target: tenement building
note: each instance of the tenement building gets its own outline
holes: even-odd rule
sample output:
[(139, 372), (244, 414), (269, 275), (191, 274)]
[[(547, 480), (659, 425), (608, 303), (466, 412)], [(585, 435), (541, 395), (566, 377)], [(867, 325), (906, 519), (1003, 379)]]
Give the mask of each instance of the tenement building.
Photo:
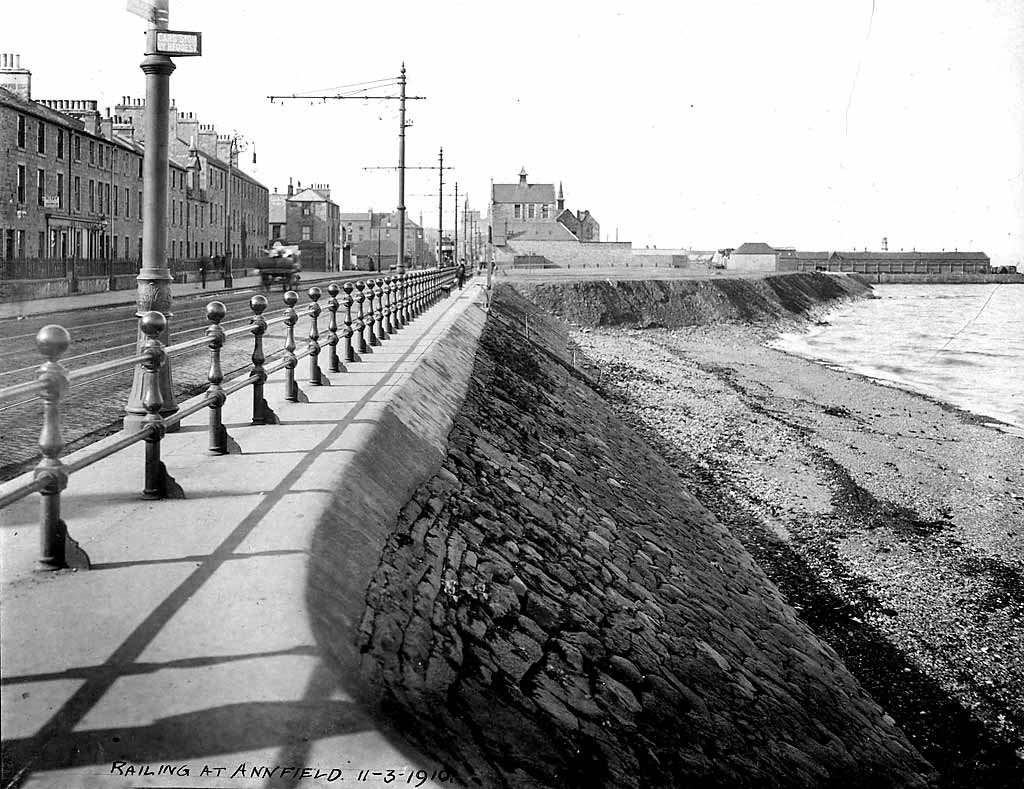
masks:
[[(398, 255), (399, 217), (397, 212), (376, 212), (372, 208), (366, 212), (342, 213), (341, 220), (344, 242), (350, 253), (353, 266), (361, 269), (386, 271), (392, 266), (397, 266)], [(405, 239), (404, 250), (406, 267), (421, 267), (429, 261), (422, 227), (407, 216), (405, 220)]]
[[(0, 137), (5, 154), (0, 169), (0, 259), (95, 259), (140, 261), (142, 244), (142, 165), (144, 153), (144, 101), (124, 99), (114, 114), (101, 115), (94, 100), (73, 99), (35, 100), (31, 94), (31, 72), (21, 67), (18, 55), (0, 55)], [(267, 244), (268, 190), (227, 160), (235, 150), (228, 138), (171, 107), (167, 253), (172, 262), (223, 254), (229, 241), (234, 259), (256, 257)], [(230, 233), (225, 218), (230, 210)], [(231, 172), (231, 193), (226, 189)]]
[(303, 268), (315, 270), (336, 271), (342, 268), (342, 239), (341, 216), (339, 207), (331, 198), (330, 184), (315, 184), (304, 189), (300, 180), (297, 190), (290, 180), (285, 194), (280, 193), (276, 190), (270, 195), (269, 228), (269, 243), (278, 242), (300, 248)]

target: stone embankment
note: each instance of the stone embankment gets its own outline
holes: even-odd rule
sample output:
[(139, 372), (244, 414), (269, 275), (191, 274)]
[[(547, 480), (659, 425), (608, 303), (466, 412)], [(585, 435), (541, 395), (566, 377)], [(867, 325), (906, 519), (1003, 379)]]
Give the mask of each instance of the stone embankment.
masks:
[[(455, 769), (467, 784), (492, 787), (811, 786), (850, 787), (925, 786), (933, 771), (827, 645), (801, 621), (740, 543), (686, 489), (668, 463), (617, 415), (598, 387), (565, 357), (566, 329), (507, 288), (500, 288), (479, 344), (466, 397), (456, 415), (440, 469), (415, 491), (384, 546), (367, 591), (358, 637), (363, 671), (387, 711), (420, 746)], [(749, 284), (763, 298), (754, 305), (724, 280), (675, 294), (651, 282), (644, 289), (665, 295), (659, 305), (643, 309), (639, 286), (623, 282), (622, 295), (579, 293), (580, 309), (598, 320), (614, 311), (650, 325), (671, 311), (723, 310), (785, 312), (808, 307), (818, 294), (781, 278)], [(808, 274), (822, 292), (841, 297), (857, 289)]]
[(765, 322), (775, 319), (804, 315), (817, 306), (836, 299), (867, 295), (872, 290), (860, 276), (806, 272), (756, 278), (715, 278), (662, 280), (584, 281), (550, 283), (538, 282), (517, 282), (517, 289), (541, 307), (571, 323), (594, 327), (632, 327), (641, 328), (676, 327), (724, 322)]

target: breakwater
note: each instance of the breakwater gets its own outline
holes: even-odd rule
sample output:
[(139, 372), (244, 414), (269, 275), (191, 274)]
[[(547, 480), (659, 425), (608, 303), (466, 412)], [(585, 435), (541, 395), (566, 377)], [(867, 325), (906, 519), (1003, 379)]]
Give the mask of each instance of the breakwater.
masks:
[[(739, 542), (686, 489), (670, 466), (614, 410), (600, 388), (566, 360), (566, 327), (503, 287), (484, 326), (464, 400), (457, 411), (439, 469), (416, 489), (383, 546), (367, 588), (357, 638), (362, 673), (383, 707), (420, 746), (451, 764), (468, 784), (488, 786), (925, 786), (932, 770), (829, 648), (801, 621)], [(809, 275), (807, 279), (737, 288), (723, 280), (697, 296), (686, 282), (651, 312), (608, 294), (595, 298), (581, 283), (580, 309), (596, 320), (612, 306), (652, 323), (672, 311), (695, 316), (713, 311), (781, 317), (807, 312), (822, 298), (839, 298), (865, 290), (838, 278)]]

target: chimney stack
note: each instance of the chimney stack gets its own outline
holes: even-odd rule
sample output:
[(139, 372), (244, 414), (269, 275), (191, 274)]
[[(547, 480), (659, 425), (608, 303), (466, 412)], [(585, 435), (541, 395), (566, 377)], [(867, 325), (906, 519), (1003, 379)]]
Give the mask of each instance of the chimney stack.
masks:
[(26, 69), (22, 69), (20, 63), (20, 54), (3, 54), (0, 60), (0, 86), (26, 100), (31, 100), (31, 72)]

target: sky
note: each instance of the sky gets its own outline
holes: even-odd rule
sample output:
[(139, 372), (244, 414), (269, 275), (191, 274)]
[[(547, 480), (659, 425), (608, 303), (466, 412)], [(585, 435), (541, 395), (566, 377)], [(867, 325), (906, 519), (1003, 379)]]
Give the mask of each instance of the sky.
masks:
[[(272, 191), (294, 182), (329, 183), (341, 211), (392, 210), (398, 205), (396, 172), (363, 168), (398, 164), (398, 101), (269, 102), (267, 95), (306, 93), (396, 76), (405, 62), (409, 94), (427, 98), (408, 102), (407, 165), (434, 166), (443, 145), (445, 156), (445, 226), (451, 230), (454, 182), (472, 207), (486, 213), (490, 182), (513, 183), (524, 166), (531, 183), (563, 183), (567, 208), (592, 211), (606, 240), (627, 240), (640, 247), (715, 249), (755, 241), (807, 250), (878, 249), (886, 236), (891, 250), (983, 249), (998, 263), (1024, 263), (1024, 3), (1019, 0), (715, 0), (480, 3), (442, 0), (379, 4), (308, 0), (298, 3), (222, 0), (170, 0), (170, 28), (203, 32), (203, 57), (177, 59), (170, 90), (178, 106), (226, 133), (239, 131), (251, 145), (241, 163)], [(47, 0), (4, 9), (0, 52), (15, 53), (32, 73), (34, 98), (95, 99), (111, 109), (124, 96), (145, 96), (141, 63), (146, 22), (126, 11), (126, 0)], [(410, 170), (405, 183), (409, 216), (437, 227), (437, 170)]]

